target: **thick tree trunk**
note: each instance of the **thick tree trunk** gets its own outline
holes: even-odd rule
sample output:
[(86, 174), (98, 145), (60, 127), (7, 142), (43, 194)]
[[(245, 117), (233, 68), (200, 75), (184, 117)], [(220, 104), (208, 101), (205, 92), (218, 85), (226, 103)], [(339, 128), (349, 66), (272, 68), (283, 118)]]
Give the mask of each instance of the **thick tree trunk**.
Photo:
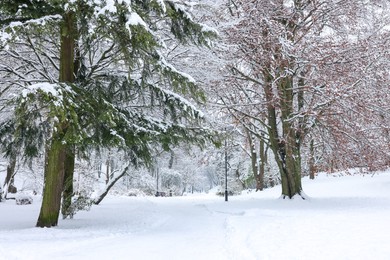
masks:
[[(37, 223), (37, 227), (51, 227), (57, 225), (61, 204), (61, 195), (64, 188), (65, 160), (68, 147), (63, 142), (63, 137), (67, 130), (68, 125), (65, 118), (63, 121), (58, 123), (46, 153), (45, 180), (42, 204), (39, 217)], [(64, 14), (61, 26), (60, 64), (59, 79), (60, 82), (71, 83), (75, 81), (74, 71), (75, 59), (74, 54), (75, 44), (75, 40), (77, 36), (77, 32), (74, 13), (70, 12)]]
[[(285, 145), (286, 154), (285, 157), (285, 162), (284, 175), (282, 175), (282, 195), (285, 199), (287, 197), (292, 198), (296, 195), (301, 195), (302, 190), (301, 181), (301, 163), (300, 148), (300, 144), (296, 142), (295, 137), (289, 136)], [(284, 180), (284, 186), (283, 183), (283, 178)]]
[(273, 93), (272, 83), (273, 79), (269, 74), (266, 74), (264, 88), (268, 105), (267, 106), (268, 115), (267, 116), (269, 128), (268, 127), (268, 132), (270, 140), (270, 147), (274, 154), (280, 173), (282, 188), (282, 198), (292, 198), (296, 195), (302, 195), (301, 174), (300, 136), (290, 121), (293, 113), (293, 96), (292, 77), (282, 78), (278, 84), (278, 92), (280, 96), (280, 113), (282, 125), (282, 135), (280, 135), (277, 120), (277, 115), (276, 108), (274, 104), (276, 98)]
[(286, 76), (281, 79), (278, 86), (279, 94), (281, 97), (281, 113), (283, 137), (283, 141), (280, 146), (284, 146), (283, 150), (285, 158), (283, 163), (284, 173), (282, 176), (282, 196), (292, 198), (296, 195), (301, 195), (302, 188), (301, 185), (301, 166), (300, 143), (300, 136), (291, 120), (292, 115), (294, 114), (293, 98), (293, 80), (292, 76)]
[(76, 44), (77, 30), (75, 20), (75, 14), (71, 12), (67, 12), (63, 17), (63, 22), (61, 28), (60, 66), (59, 82), (63, 82), (72, 83), (75, 81), (75, 48)]
[(281, 178), (282, 190), (282, 198), (292, 198), (297, 195), (300, 195), (303, 199), (301, 180), (301, 167), (300, 144), (289, 138), (288, 138), (286, 142), (280, 142), (276, 147), (272, 146), (271, 147), (275, 155), (275, 159), (278, 165), (279, 170)]
[(61, 194), (63, 189), (64, 171), (64, 165), (66, 153), (66, 149), (62, 142), (61, 138), (53, 138), (50, 146), (47, 151), (46, 159), (45, 172), (45, 184), (43, 194), (43, 198), (39, 217), (36, 226), (39, 227), (50, 227), (58, 225), (58, 220), (61, 202)]

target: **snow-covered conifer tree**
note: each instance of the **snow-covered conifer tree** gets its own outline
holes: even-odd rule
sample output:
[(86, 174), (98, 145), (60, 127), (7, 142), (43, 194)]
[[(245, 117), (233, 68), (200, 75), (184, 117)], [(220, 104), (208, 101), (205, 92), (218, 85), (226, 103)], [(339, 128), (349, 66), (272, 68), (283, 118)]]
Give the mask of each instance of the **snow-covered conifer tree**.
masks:
[[(202, 144), (211, 134), (198, 124), (204, 115), (192, 104), (205, 98), (190, 75), (183, 73), (167, 62), (164, 55), (165, 35), (171, 35), (180, 42), (206, 45), (216, 33), (201, 24), (193, 22), (190, 12), (191, 4), (184, 1), (164, 1), (160, 0), (142, 1), (119, 0), (93, 1), (86, 0), (70, 1), (4, 1), (0, 7), (1, 13), (2, 49), (8, 52), (15, 47), (14, 42), (24, 38), (23, 32), (28, 33), (31, 48), (44, 37), (52, 39), (46, 45), (51, 55), (43, 52), (36, 57), (43, 57), (51, 63), (49, 68), (43, 68), (40, 82), (23, 82), (23, 76), (18, 77), (11, 84), (22, 87), (21, 93), (12, 99), (15, 109), (14, 116), (2, 124), (3, 141), (11, 134), (4, 129), (13, 129), (13, 140), (6, 143), (7, 147), (16, 147), (26, 155), (33, 156), (42, 149), (46, 149), (45, 185), (41, 210), (36, 226), (49, 227), (57, 225), (62, 191), (65, 195), (63, 207), (69, 206), (75, 156), (92, 148), (118, 146), (128, 153), (129, 162), (136, 165), (150, 162), (152, 146), (158, 144), (167, 150), (182, 141)], [(37, 69), (31, 63), (25, 62), (23, 66)], [(45, 77), (54, 73), (58, 77)]]

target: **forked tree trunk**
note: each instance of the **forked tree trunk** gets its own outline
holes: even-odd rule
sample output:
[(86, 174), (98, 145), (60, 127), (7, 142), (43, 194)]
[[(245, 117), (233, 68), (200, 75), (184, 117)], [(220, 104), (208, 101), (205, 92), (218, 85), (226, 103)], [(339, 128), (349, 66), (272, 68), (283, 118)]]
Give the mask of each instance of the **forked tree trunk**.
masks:
[(301, 161), (300, 148), (300, 144), (296, 142), (295, 137), (288, 136), (286, 141), (284, 150), (286, 151), (284, 163), (285, 167), (283, 167), (282, 182), (282, 194), (283, 198), (292, 198), (297, 195), (301, 196), (303, 199), (301, 180)]
[(282, 196), (284, 197), (292, 198), (296, 195), (301, 195), (302, 190), (301, 181), (301, 163), (300, 146), (301, 138), (299, 133), (290, 118), (294, 115), (294, 108), (293, 79), (292, 75), (283, 77), (278, 85), (279, 94), (281, 97), (281, 116), (283, 136), (283, 141), (279, 143), (283, 150), (285, 158), (283, 161), (284, 174), (282, 176)]
[[(293, 55), (284, 55), (282, 44), (275, 43), (268, 29), (264, 28), (261, 35), (267, 40), (264, 47), (269, 53), (269, 61), (265, 63), (262, 71), (264, 79), (264, 90), (267, 103), (267, 113), (268, 133), (270, 141), (270, 147), (274, 155), (279, 169), (282, 186), (282, 198), (292, 198), (297, 195), (303, 196), (301, 181), (301, 158), (300, 151), (303, 133), (302, 133), (304, 122), (296, 118), (304, 104), (303, 96), (304, 82), (303, 77), (297, 82), (293, 82), (298, 78), (296, 74), (297, 70), (294, 65), (295, 61)], [(285, 27), (287, 39), (293, 43), (298, 22), (294, 21), (300, 18), (301, 13), (297, 12), (290, 20), (288, 17), (275, 19), (280, 25)], [(295, 10), (301, 10), (303, 3), (302, 1), (294, 1), (294, 6)], [(277, 1), (274, 5), (281, 9), (285, 8), (283, 1)], [(295, 88), (294, 83), (298, 84), (300, 88)]]
[[(267, 107), (268, 131), (270, 142), (270, 147), (274, 154), (276, 162), (278, 166), (281, 179), (282, 189), (282, 198), (293, 198), (296, 194), (302, 196), (301, 175), (300, 135), (294, 128), (290, 120), (291, 115), (293, 115), (293, 96), (292, 79), (289, 77), (282, 79), (278, 86), (278, 90), (281, 100), (280, 106), (281, 112), (277, 113), (276, 108), (274, 104), (275, 98), (272, 86), (273, 79), (271, 75), (266, 73), (264, 86), (267, 102)], [(282, 131), (280, 134), (277, 120), (277, 115), (280, 115), (282, 124)]]

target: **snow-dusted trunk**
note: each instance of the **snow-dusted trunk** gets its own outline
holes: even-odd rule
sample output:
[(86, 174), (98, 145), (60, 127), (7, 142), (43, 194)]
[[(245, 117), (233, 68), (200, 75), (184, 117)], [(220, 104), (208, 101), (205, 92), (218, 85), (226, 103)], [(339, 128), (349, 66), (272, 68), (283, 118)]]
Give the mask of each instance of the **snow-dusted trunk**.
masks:
[(310, 147), (309, 164), (309, 173), (310, 179), (314, 179), (315, 177), (316, 168), (315, 166), (314, 149), (314, 140), (312, 139), (310, 143)]
[(130, 164), (128, 164), (122, 171), (117, 174), (116, 174), (107, 182), (105, 187), (103, 191), (94, 199), (92, 201), (93, 204), (98, 205), (103, 200), (110, 190), (115, 184), (115, 183), (123, 177), (127, 172), (130, 166)]
[[(273, 150), (277, 164), (279, 168), (282, 186), (282, 198), (291, 198), (299, 194), (303, 199), (301, 179), (301, 144), (303, 136), (304, 120), (294, 118), (295, 115), (300, 112), (304, 105), (304, 84), (303, 75), (299, 76), (297, 62), (296, 58), (292, 55), (288, 54), (289, 47), (280, 42), (280, 44), (273, 47), (267, 45), (267, 49), (276, 61), (271, 61), (274, 65), (268, 64), (264, 70), (266, 100), (268, 105), (269, 138), (271, 143), (271, 149)], [(304, 7), (302, 1), (295, 1), (294, 5), (297, 15), (284, 19), (279, 19), (279, 26), (287, 33), (283, 36), (289, 43), (295, 43), (295, 38), (296, 30), (299, 18), (302, 14), (300, 9)], [(269, 31), (265, 29), (264, 36), (271, 36)], [(283, 0), (278, 4), (283, 11)], [(280, 15), (277, 10), (274, 15)], [(277, 126), (279, 121), (282, 126)], [(295, 85), (299, 85), (297, 89)]]
[(250, 150), (250, 154), (252, 170), (256, 183), (256, 191), (261, 190), (263, 189), (260, 186), (259, 188), (259, 183), (258, 179), (259, 177), (258, 170), (257, 155), (255, 146), (254, 142), (253, 137), (250, 133), (248, 129), (247, 132), (247, 137), (249, 142)]
[(283, 137), (283, 140), (280, 145), (282, 146), (285, 153), (285, 160), (283, 161), (284, 173), (282, 176), (282, 196), (291, 198), (299, 193), (300, 196), (302, 190), (301, 183), (301, 161), (300, 148), (301, 140), (299, 133), (293, 123), (292, 118), (294, 114), (294, 107), (293, 103), (294, 99), (293, 94), (293, 76), (285, 76), (278, 85), (279, 90), (279, 94), (281, 97), (281, 113)]
[[(264, 86), (267, 102), (267, 117), (269, 126), (268, 130), (270, 141), (270, 146), (275, 156), (275, 160), (278, 166), (280, 174), (282, 187), (282, 198), (292, 198), (296, 195), (302, 195), (301, 174), (301, 153), (300, 155), (301, 138), (299, 133), (295, 128), (291, 120), (291, 116), (293, 115), (293, 80), (290, 76), (281, 79), (277, 86), (277, 90), (280, 97), (280, 110), (282, 111), (277, 112), (274, 102), (276, 98), (274, 94), (273, 85), (273, 79), (271, 75), (268, 74), (264, 76), (266, 80)], [(277, 124), (278, 120), (277, 116), (280, 116), (280, 120), (282, 124), (281, 134)]]
[(259, 176), (258, 189), (262, 190), (264, 187), (265, 170), (266, 166), (268, 163), (267, 152), (266, 143), (263, 136), (260, 139), (260, 147), (259, 145), (260, 152), (259, 150), (260, 157)]
[(265, 147), (265, 141), (261, 138), (259, 138), (260, 143), (259, 148), (259, 156), (256, 151), (256, 147), (254, 138), (250, 132), (251, 131), (247, 130), (247, 134), (250, 146), (251, 151), (250, 152), (251, 161), (252, 169), (256, 183), (256, 191), (262, 191), (264, 188), (264, 184), (265, 166), (266, 162)]
[[(53, 135), (46, 151), (45, 180), (42, 204), (39, 217), (37, 223), (37, 227), (51, 227), (57, 225), (61, 204), (61, 195), (62, 195), (65, 171), (65, 160), (67, 156), (67, 146), (63, 139), (68, 127), (67, 119), (62, 119), (63, 121), (56, 124)], [(60, 67), (59, 82), (70, 83), (75, 81), (74, 72), (74, 54), (76, 33), (75, 14), (71, 12), (69, 12), (63, 15), (63, 21), (61, 25)], [(60, 116), (59, 118), (64, 118)]]

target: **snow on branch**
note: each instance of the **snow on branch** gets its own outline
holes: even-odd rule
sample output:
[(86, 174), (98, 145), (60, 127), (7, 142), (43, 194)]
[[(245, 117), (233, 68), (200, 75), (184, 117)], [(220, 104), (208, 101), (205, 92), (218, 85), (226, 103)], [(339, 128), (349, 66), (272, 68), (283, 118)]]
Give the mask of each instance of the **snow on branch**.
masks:
[(7, 46), (7, 42), (12, 38), (11, 34), (8, 33), (4, 31), (2, 32), (0, 32), (0, 49), (3, 48), (8, 49)]
[(164, 14), (165, 12), (166, 14), (166, 7), (164, 1), (165, 0), (156, 0), (157, 3), (161, 8)]
[(185, 78), (190, 82), (192, 83), (196, 83), (195, 79), (190, 75), (184, 72), (179, 71), (171, 64), (166, 61), (163, 55), (159, 52), (157, 52), (159, 56), (159, 65), (164, 68), (168, 69), (168, 70)]
[(139, 25), (145, 28), (146, 31), (150, 32), (149, 28), (145, 21), (135, 12), (131, 12), (127, 17), (126, 28), (128, 31), (131, 38), (132, 33), (131, 30), (131, 26), (135, 26)]
[(63, 98), (63, 94), (64, 92), (73, 93), (73, 91), (70, 87), (66, 85), (61, 85), (56, 83), (52, 83), (45, 82), (41, 83), (37, 83), (29, 86), (25, 89), (23, 90), (21, 94), (23, 98), (25, 98), (30, 94), (35, 94), (39, 91), (41, 91), (47, 94), (50, 94), (52, 97), (61, 102)]
[(58, 14), (56, 15), (50, 15), (44, 16), (38, 19), (30, 19), (26, 21), (21, 22), (23, 21), (12, 22), (9, 24), (9, 28), (13, 29), (15, 27), (19, 27), (29, 25), (40, 25), (44, 26), (49, 21), (58, 20), (62, 20), (62, 16)]
[[(101, 5), (99, 5), (98, 1), (94, 0), (95, 4), (97, 4), (95, 7), (95, 15), (97, 16), (101, 15), (105, 15), (105, 13), (115, 13), (117, 12), (116, 1), (112, 0), (108, 0), (104, 2), (102, 1), (101, 0)], [(117, 3), (122, 2), (124, 1), (120, 1)]]
[[(190, 12), (193, 8), (195, 6), (199, 4), (195, 2), (180, 1), (176, 0), (172, 0), (170, 1), (166, 1), (169, 2), (171, 7), (175, 9), (175, 11), (180, 12), (182, 13), (184, 17), (188, 19), (192, 22), (194, 22), (194, 20)], [(198, 25), (201, 26), (202, 30), (202, 32), (209, 32), (219, 35), (219, 34), (218, 30), (207, 25), (202, 23), (197, 22)]]
[(197, 109), (190, 101), (179, 95), (178, 94), (166, 89), (161, 88), (157, 86), (156, 89), (158, 89), (164, 96), (167, 101), (170, 100), (174, 100), (178, 103), (183, 107), (184, 111), (188, 112), (189, 109), (192, 117), (198, 116), (200, 118), (204, 118), (204, 113), (200, 110)]
[(141, 25), (145, 27), (146, 28), (148, 28), (147, 24), (144, 21), (136, 12), (132, 12), (128, 17), (128, 20), (126, 24), (127, 26), (132, 25)]
[(22, 91), (22, 95), (24, 98), (28, 96), (28, 94), (37, 92), (37, 90), (40, 90), (46, 93), (50, 93), (52, 96), (56, 97), (60, 97), (61, 95), (59, 91), (58, 90), (58, 84), (53, 84), (46, 82), (42, 83), (39, 83), (28, 86), (25, 90)]
[(42, 17), (38, 19), (31, 19), (24, 21), (17, 21), (11, 22), (7, 25), (3, 27), (3, 28), (0, 32), (0, 48), (4, 48), (7, 49), (8, 47), (7, 42), (11, 40), (13, 36), (13, 35), (17, 35), (16, 30), (19, 27), (29, 26), (30, 25), (45, 26), (47, 22), (56, 20), (58, 21), (62, 20), (62, 16), (60, 15), (48, 15)]

